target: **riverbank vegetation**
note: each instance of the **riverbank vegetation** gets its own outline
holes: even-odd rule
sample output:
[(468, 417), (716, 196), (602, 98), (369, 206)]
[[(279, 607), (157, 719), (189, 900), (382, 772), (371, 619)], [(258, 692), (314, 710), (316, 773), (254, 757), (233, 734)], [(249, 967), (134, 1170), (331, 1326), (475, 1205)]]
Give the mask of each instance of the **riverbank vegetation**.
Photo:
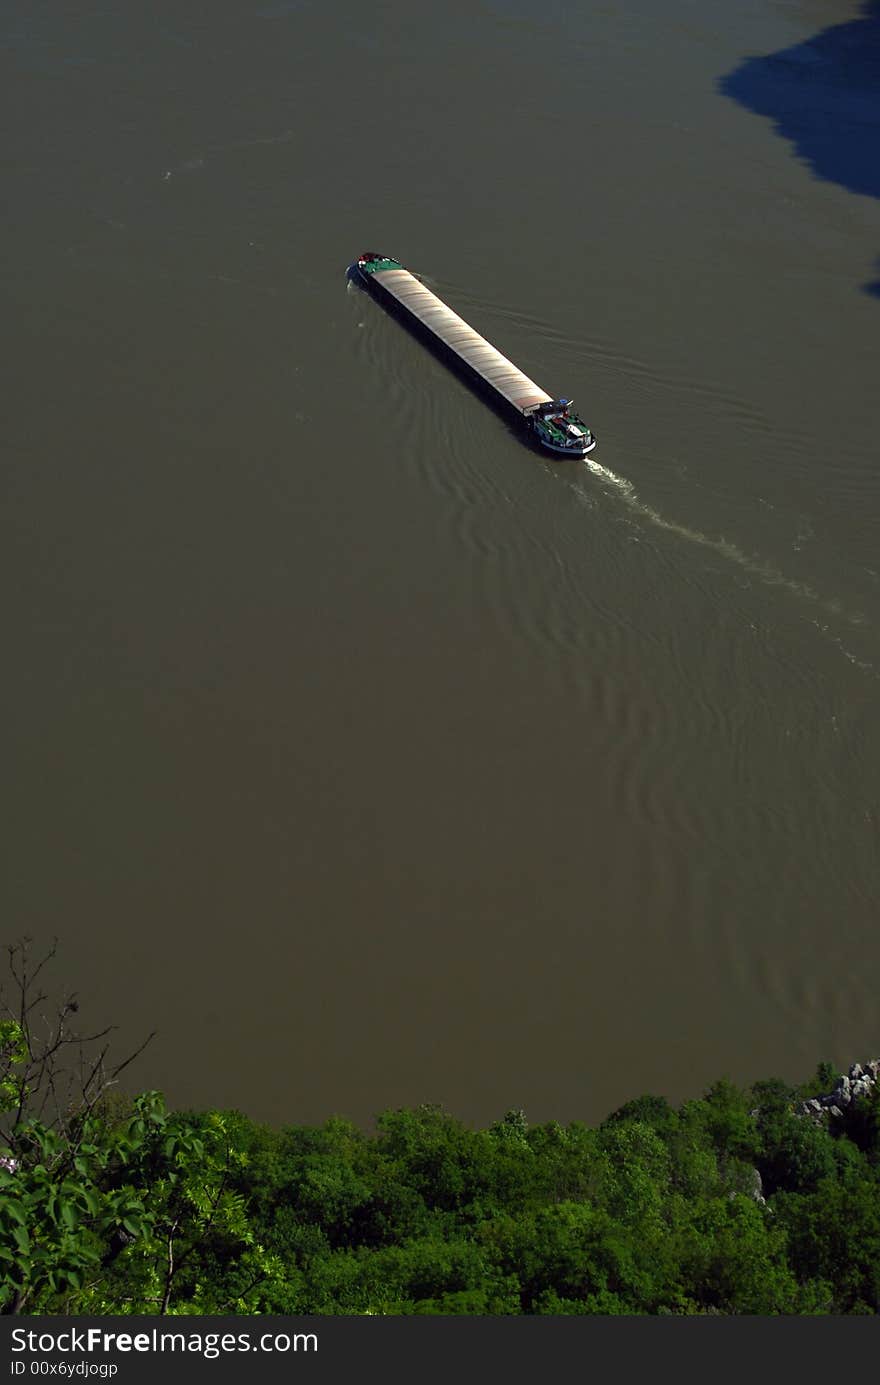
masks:
[(473, 1130), (437, 1106), (384, 1112), (370, 1134), (337, 1117), (318, 1127), (267, 1128), (236, 1112), (169, 1112), (158, 1093), (122, 1098), (104, 1068), (105, 1052), (80, 1071), (77, 1100), (60, 1097), (58, 1059), (74, 1041), (63, 1023), (38, 1044), (26, 1012), (0, 1024), (0, 1103), (5, 1111), (0, 1139), (0, 1308), (7, 1313), (556, 1314), (876, 1314), (880, 1306), (880, 1083), (844, 1112), (812, 1118), (799, 1112), (799, 1101), (828, 1090), (836, 1075), (826, 1064), (801, 1088), (773, 1079), (742, 1089), (724, 1080), (677, 1108), (655, 1095), (629, 1102), (595, 1129), (579, 1122), (530, 1124), (515, 1110), (486, 1129)]

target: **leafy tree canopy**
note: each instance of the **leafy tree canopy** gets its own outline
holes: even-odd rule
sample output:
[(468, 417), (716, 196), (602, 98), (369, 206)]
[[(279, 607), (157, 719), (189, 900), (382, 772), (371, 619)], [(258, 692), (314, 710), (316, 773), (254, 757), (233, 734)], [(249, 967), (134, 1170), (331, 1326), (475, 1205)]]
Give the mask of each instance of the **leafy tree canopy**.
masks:
[(771, 1079), (742, 1090), (725, 1080), (678, 1108), (650, 1094), (627, 1103), (594, 1130), (581, 1123), (530, 1125), (522, 1111), (509, 1111), (486, 1130), (473, 1130), (436, 1105), (384, 1112), (371, 1135), (336, 1117), (319, 1127), (266, 1128), (239, 1112), (169, 1112), (159, 1093), (119, 1094), (118, 1076), (127, 1063), (110, 1066), (105, 1036), (76, 1030), (76, 997), (60, 1001), (47, 1025), (35, 1020), (46, 1009), (38, 965), (21, 943), (9, 951), (13, 987), (0, 1020), (0, 1307), (5, 1313), (722, 1314), (877, 1313), (880, 1308), (880, 1098), (875, 1090), (834, 1123), (800, 1114), (798, 1101), (836, 1074), (827, 1065), (799, 1089)]

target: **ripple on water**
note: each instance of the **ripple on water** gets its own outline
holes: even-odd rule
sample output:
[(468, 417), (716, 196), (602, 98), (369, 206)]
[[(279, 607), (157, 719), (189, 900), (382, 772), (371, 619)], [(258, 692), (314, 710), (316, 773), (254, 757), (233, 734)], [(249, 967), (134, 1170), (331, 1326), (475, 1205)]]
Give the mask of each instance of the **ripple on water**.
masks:
[[(564, 666), (563, 682), (584, 684), (584, 671), (605, 646), (612, 647), (627, 638), (626, 621), (612, 605), (585, 588), (585, 572), (563, 552), (531, 507), (544, 503), (534, 487), (515, 493), (492, 464), (504, 423), (490, 410), (480, 410), (472, 393), (426, 351), (412, 352), (406, 331), (359, 291), (354, 295), (358, 320), (357, 356), (373, 373), (384, 394), (402, 464), (441, 501), (436, 518), (468, 565), (473, 583), (494, 615), (499, 632), (526, 651), (544, 658), (551, 679)], [(861, 613), (845, 610), (842, 603), (725, 536), (708, 533), (675, 519), (641, 498), (632, 482), (593, 456), (575, 478), (542, 460), (533, 474), (545, 478), (561, 476), (583, 509), (594, 509), (598, 502), (586, 472), (620, 505), (636, 527), (635, 538), (652, 529), (704, 550), (743, 576), (743, 587), (754, 581), (786, 591), (816, 613), (809, 618), (821, 634), (836, 643), (845, 657), (864, 671), (871, 671), (872, 663), (850, 651), (840, 633), (841, 626), (861, 624)], [(572, 341), (542, 319), (485, 302), (472, 294), (442, 290), (466, 314), (505, 320), (539, 343), (619, 372), (660, 395), (674, 388), (719, 400), (741, 428), (764, 432), (768, 422), (748, 403), (714, 385), (677, 376), (672, 370), (656, 370), (612, 345), (586, 337)], [(683, 562), (674, 566), (678, 580), (700, 587), (700, 569)], [(814, 537), (810, 519), (798, 515), (796, 546)], [(522, 574), (541, 572), (541, 583), (524, 591)], [(735, 728), (718, 724), (718, 734), (732, 736)], [(656, 811), (645, 807), (646, 821), (656, 819)]]
[[(429, 487), (438, 500), (437, 521), (467, 566), (481, 603), (488, 607), (499, 634), (520, 648), (525, 656), (542, 658), (548, 679), (570, 682), (573, 656), (584, 649), (583, 595), (573, 572), (529, 512), (527, 496), (515, 494), (507, 472), (501, 472), (492, 460), (499, 453), (499, 440), (514, 433), (491, 409), (481, 408), (475, 395), (426, 351), (411, 352), (404, 329), (380, 312), (363, 313), (365, 305), (358, 305), (356, 355), (360, 367), (371, 372), (384, 392), (402, 467)], [(531, 462), (533, 454), (523, 449), (517, 435), (516, 459)], [(540, 572), (541, 583), (524, 585), (523, 574)]]
[[(583, 466), (557, 465), (521, 447), (505, 448), (503, 423), (425, 351), (413, 351), (399, 325), (361, 305), (357, 351), (387, 400), (401, 465), (437, 498), (436, 524), (470, 581), (492, 631), (537, 669), (546, 695), (583, 708), (593, 776), (587, 791), (621, 830), (618, 859), (606, 866), (624, 877), (620, 896), (669, 951), (687, 947), (749, 1004), (765, 1009), (786, 1024), (826, 1010), (832, 1030), (841, 1004), (838, 988), (793, 949), (798, 919), (807, 898), (850, 900), (854, 918), (867, 917), (867, 880), (846, 879), (833, 838), (839, 776), (833, 753), (815, 744), (815, 727), (826, 720), (829, 740), (840, 735), (827, 714), (824, 674), (784, 633), (797, 613), (863, 673), (878, 674), (849, 644), (864, 617), (819, 584), (764, 557), (747, 543), (676, 519), (672, 493), (660, 505), (644, 500), (632, 480), (595, 453)], [(591, 379), (616, 376), (650, 404), (675, 393), (760, 442), (772, 431), (761, 411), (722, 386), (649, 366), (614, 346), (584, 337), (573, 342), (550, 325), (464, 294), (447, 294), (493, 338), (492, 322), (510, 323), (510, 337), (528, 336), (533, 356), (589, 362)], [(816, 539), (811, 515), (791, 509), (788, 545), (812, 554)], [(847, 1006), (869, 1022), (872, 988), (863, 975), (851, 985)], [(742, 903), (759, 897), (765, 927), (742, 929)], [(773, 759), (785, 781), (768, 789), (767, 762)], [(687, 612), (699, 612), (699, 654)], [(796, 435), (783, 443), (792, 453), (804, 440)], [(668, 466), (685, 488), (691, 480)]]

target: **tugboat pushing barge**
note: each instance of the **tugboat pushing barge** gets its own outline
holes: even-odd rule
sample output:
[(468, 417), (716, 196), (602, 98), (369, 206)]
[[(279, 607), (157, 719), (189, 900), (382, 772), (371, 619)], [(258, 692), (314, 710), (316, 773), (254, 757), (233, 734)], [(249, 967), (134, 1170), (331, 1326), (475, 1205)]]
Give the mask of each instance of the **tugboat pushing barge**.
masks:
[(373, 252), (365, 252), (357, 259), (357, 270), (365, 286), (390, 307), (425, 331), (434, 342), (448, 351), (475, 376), (504, 400), (524, 422), (540, 444), (558, 455), (582, 458), (596, 446), (596, 437), (576, 412), (570, 399), (554, 399), (525, 375), (426, 287), (396, 259)]

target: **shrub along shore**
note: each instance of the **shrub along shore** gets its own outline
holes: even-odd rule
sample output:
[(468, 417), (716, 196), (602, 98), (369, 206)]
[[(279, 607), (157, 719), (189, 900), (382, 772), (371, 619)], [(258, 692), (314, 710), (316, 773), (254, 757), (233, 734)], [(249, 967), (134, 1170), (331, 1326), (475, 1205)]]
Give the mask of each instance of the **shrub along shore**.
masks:
[(386, 1111), (371, 1134), (338, 1117), (319, 1127), (266, 1128), (237, 1112), (168, 1112), (158, 1093), (86, 1103), (49, 1126), (14, 1106), (14, 1025), (0, 1035), (8, 1075), (0, 1090), (7, 1113), (0, 1144), (0, 1306), (5, 1313), (567, 1314), (877, 1314), (880, 1296), (880, 1064), (856, 1065), (844, 1079), (825, 1064), (800, 1088), (772, 1079), (741, 1090), (726, 1080), (677, 1108), (652, 1095), (630, 1102), (593, 1129), (580, 1122), (531, 1124), (515, 1110), (486, 1129), (471, 1129), (437, 1106)]

